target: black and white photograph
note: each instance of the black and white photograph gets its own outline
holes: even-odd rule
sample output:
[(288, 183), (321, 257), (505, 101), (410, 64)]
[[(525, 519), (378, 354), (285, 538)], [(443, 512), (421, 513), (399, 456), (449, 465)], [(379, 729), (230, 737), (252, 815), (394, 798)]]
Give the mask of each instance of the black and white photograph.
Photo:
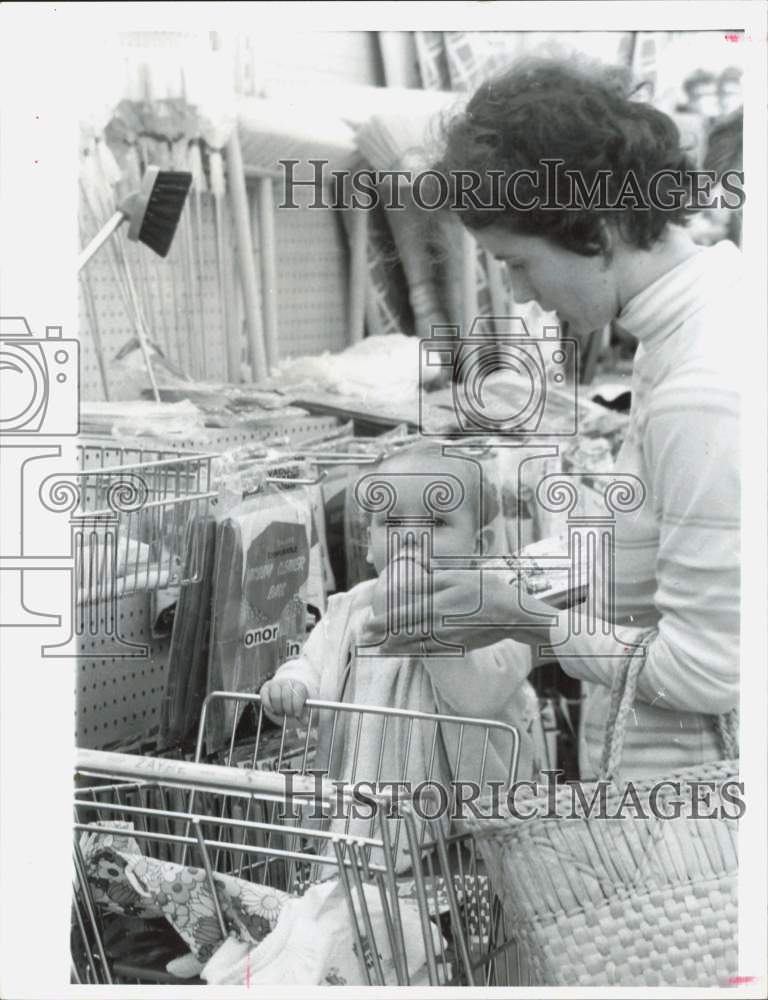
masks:
[(420, 3), (368, 5), (319, 3), (6, 5), (0, 11), (0, 257), (0, 361), (2, 785), (0, 995), (14, 997), (333, 995), (334, 986), (434, 996), (457, 986), (476, 996), (616, 996), (767, 995), (766, 653), (766, 4)]

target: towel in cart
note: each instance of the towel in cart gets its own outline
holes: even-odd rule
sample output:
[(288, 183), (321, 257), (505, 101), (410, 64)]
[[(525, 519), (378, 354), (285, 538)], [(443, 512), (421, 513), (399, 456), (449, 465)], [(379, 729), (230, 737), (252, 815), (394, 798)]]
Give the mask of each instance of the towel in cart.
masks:
[[(378, 887), (368, 884), (363, 885), (364, 901), (370, 922), (371, 934), (361, 933), (359, 941), (353, 928), (350, 911), (352, 900), (339, 880), (313, 884), (302, 897), (292, 897), (281, 910), (275, 929), (257, 945), (249, 945), (229, 938), (202, 970), (201, 978), (212, 985), (367, 985), (381, 981), (385, 986), (398, 984), (398, 973)], [(399, 908), (410, 985), (428, 985), (427, 960), (418, 907), (406, 899)], [(432, 950), (439, 955), (444, 944), (436, 927), (430, 924)], [(361, 901), (355, 897), (354, 904), (358, 925), (362, 926)]]

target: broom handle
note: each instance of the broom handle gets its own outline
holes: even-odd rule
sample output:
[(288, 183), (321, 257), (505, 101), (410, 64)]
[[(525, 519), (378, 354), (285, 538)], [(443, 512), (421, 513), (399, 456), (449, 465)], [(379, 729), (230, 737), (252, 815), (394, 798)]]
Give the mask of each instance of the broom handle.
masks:
[(354, 344), (363, 340), (365, 329), (365, 316), (368, 275), (368, 213), (361, 209), (352, 209), (350, 224), (349, 318), (350, 334), (350, 343)]
[(101, 247), (105, 243), (126, 219), (126, 216), (121, 211), (117, 211), (99, 231), (87, 245), (79, 254), (77, 260), (77, 268), (78, 272), (82, 269)]
[(227, 380), (233, 384), (239, 381), (235, 359), (234, 342), (234, 323), (230, 313), (226, 289), (224, 258), (225, 253), (223, 232), (224, 222), (224, 214), (221, 193), (215, 192), (214, 197), (214, 212), (217, 276), (219, 289), (219, 294), (226, 342)]
[(265, 176), (258, 179), (258, 198), (261, 244), (261, 265), (262, 299), (264, 311), (264, 324), (265, 344), (270, 367), (276, 364), (278, 360), (276, 243), (275, 238), (274, 213), (274, 186), (272, 177)]
[(258, 379), (269, 375), (254, 261), (252, 238), (248, 213), (248, 199), (241, 150), (237, 128), (235, 126), (227, 145), (227, 165), (229, 173), (236, 241), (240, 267), (242, 288), (250, 346), (251, 362), (254, 376)]
[(139, 303), (126, 260), (126, 276), (131, 300), (136, 317), (136, 329), (139, 342), (145, 364), (155, 399), (157, 402), (161, 402), (161, 398), (155, 377), (151, 359)]

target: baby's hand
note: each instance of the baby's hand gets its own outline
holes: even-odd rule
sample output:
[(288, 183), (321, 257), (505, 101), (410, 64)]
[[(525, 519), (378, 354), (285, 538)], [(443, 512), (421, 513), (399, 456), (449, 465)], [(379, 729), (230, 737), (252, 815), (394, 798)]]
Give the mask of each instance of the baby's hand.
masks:
[(259, 691), (264, 709), (269, 716), (279, 722), (286, 716), (298, 719), (302, 714), (309, 692), (307, 687), (303, 682), (293, 679), (287, 679), (273, 678), (265, 683)]

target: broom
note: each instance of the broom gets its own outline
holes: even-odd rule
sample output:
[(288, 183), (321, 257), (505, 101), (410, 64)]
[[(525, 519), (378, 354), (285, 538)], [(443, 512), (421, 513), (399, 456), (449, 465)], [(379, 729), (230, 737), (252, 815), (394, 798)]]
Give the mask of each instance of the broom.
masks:
[[(371, 165), (379, 170), (406, 169), (417, 171), (429, 165), (430, 151), (440, 117), (456, 104), (459, 99), (455, 93), (385, 88), (386, 97), (377, 96), (373, 111), (358, 128), (354, 137), (359, 150)], [(404, 211), (399, 209), (387, 212), (387, 219), (407, 278), (409, 298), (414, 317), (416, 336), (427, 337), (433, 328), (447, 324), (447, 312), (442, 306), (440, 292), (435, 276), (433, 255), (430, 245), (434, 227), (424, 224), (411, 194), (410, 185), (403, 184)]]
[(120, 207), (78, 256), (77, 269), (81, 270), (101, 247), (124, 222), (129, 222), (128, 237), (131, 241), (143, 243), (160, 256), (166, 257), (180, 219), (192, 178), (189, 172), (161, 171), (158, 167), (150, 166), (146, 169), (140, 190), (127, 198)]
[(371, 165), (380, 170), (411, 168), (420, 169), (431, 165), (431, 152), (436, 143), (441, 117), (458, 109), (465, 98), (457, 93), (391, 88), (384, 88), (384, 94), (372, 102), (372, 111), (358, 125), (355, 136), (356, 145)]

